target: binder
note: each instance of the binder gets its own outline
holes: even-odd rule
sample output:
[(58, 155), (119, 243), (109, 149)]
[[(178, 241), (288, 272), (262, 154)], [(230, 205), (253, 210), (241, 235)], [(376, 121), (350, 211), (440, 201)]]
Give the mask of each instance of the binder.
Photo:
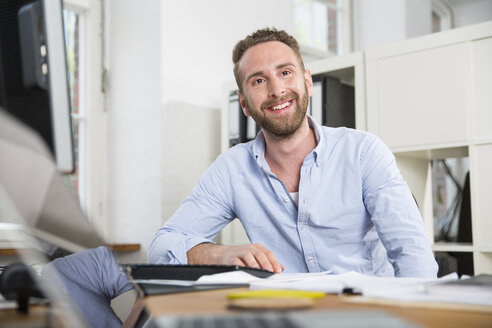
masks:
[(255, 139), (260, 129), (252, 117), (245, 116), (240, 105), (239, 96), (237, 95), (237, 91), (232, 91), (229, 96), (229, 147), (232, 147), (239, 143), (243, 143)]
[(335, 127), (342, 127), (355, 128), (355, 91), (354, 87), (338, 79), (331, 77), (324, 77), (323, 86), (324, 90), (323, 95), (323, 117), (322, 124), (326, 126)]
[(313, 77), (313, 94), (310, 99), (309, 106), (309, 114), (320, 124), (322, 124), (323, 115), (323, 90), (324, 92), (323, 83), (323, 77)]
[(237, 91), (230, 92), (229, 99), (229, 146), (231, 147), (241, 142), (240, 133), (240, 121), (242, 114), (239, 100), (239, 96), (237, 95)]

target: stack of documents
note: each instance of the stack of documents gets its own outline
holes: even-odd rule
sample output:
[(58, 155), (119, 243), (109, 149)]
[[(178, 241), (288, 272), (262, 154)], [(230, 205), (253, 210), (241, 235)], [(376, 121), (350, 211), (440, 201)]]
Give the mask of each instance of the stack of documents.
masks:
[[(355, 301), (384, 300), (391, 302), (398, 301), (405, 302), (433, 304), (466, 304), (479, 307), (472, 307), (468, 309), (492, 312), (492, 289), (491, 276), (479, 276), (468, 280), (459, 280), (456, 273), (439, 278), (406, 278), (369, 276), (354, 272), (350, 272), (337, 275), (298, 274), (290, 275), (290, 279), (281, 279), (282, 274), (250, 283), (250, 289), (287, 289), (321, 291), (328, 293), (342, 294), (347, 290), (358, 292), (364, 296), (360, 298), (350, 298)], [(475, 282), (484, 283), (486, 279), (488, 288)]]
[(445, 282), (432, 284), (427, 287), (428, 292), (434, 295), (460, 295), (467, 298), (471, 297), (484, 296), (492, 296), (492, 275), (482, 274), (477, 276), (466, 279), (445, 281)]
[(452, 280), (430, 284), (426, 286), (427, 293), (434, 298), (441, 300), (444, 299), (456, 299), (463, 303), (492, 306), (492, 275), (482, 274), (468, 279)]
[(273, 276), (271, 278), (253, 282), (249, 285), (251, 289), (288, 289), (303, 290), (322, 291), (326, 293), (336, 294), (340, 294), (347, 290), (364, 294), (369, 293), (374, 293), (380, 290), (392, 290), (413, 287), (436, 281), (436, 279), (422, 278), (408, 278), (380, 277), (364, 275), (354, 271), (336, 275), (327, 273), (321, 274), (309, 273), (287, 274), (289, 278), (284, 278), (282, 274)]
[[(251, 290), (292, 290), (317, 291), (332, 294), (344, 294), (348, 289), (352, 293), (362, 294), (363, 299), (351, 298), (359, 301), (379, 299), (392, 302), (397, 301), (407, 302), (430, 303), (466, 304), (480, 307), (481, 311), (492, 311), (492, 276), (488, 275), (477, 276), (468, 280), (459, 280), (456, 273), (440, 278), (405, 278), (369, 276), (355, 272), (351, 272), (335, 275), (329, 271), (316, 273), (286, 273), (276, 274), (266, 278), (259, 278), (242, 271), (232, 271), (211, 275), (205, 275), (194, 281), (145, 280), (141, 282), (170, 285), (174, 284), (180, 286), (209, 286), (218, 285), (241, 286), (249, 285)], [(477, 282), (486, 284), (477, 286)]]

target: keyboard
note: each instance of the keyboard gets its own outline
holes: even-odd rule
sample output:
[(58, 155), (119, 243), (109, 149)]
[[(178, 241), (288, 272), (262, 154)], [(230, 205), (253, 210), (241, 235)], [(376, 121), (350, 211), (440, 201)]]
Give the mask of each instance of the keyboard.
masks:
[(303, 328), (291, 319), (286, 317), (268, 316), (260, 316), (256, 317), (251, 315), (245, 316), (239, 316), (234, 316), (201, 317), (189, 317), (159, 318), (155, 321), (155, 325), (151, 327), (188, 328), (214, 328), (218, 327), (225, 328), (264, 328)]
[(416, 328), (418, 326), (403, 319), (381, 311), (360, 310), (341, 310), (335, 311), (291, 312), (259, 312), (254, 314), (249, 313), (213, 316), (212, 315), (200, 316), (196, 315), (188, 316), (170, 316), (164, 315), (151, 318), (149, 327), (156, 328), (195, 328), (218, 327), (231, 328), (235, 327), (242, 328), (324, 328), (332, 327), (357, 328), (363, 327), (370, 328)]
[(234, 271), (243, 271), (260, 278), (267, 278), (275, 273), (266, 270), (240, 266), (226, 265), (169, 265), (147, 264), (127, 264), (123, 265), (130, 270), (133, 279), (156, 279), (179, 280), (196, 280), (204, 275), (209, 275), (219, 273)]

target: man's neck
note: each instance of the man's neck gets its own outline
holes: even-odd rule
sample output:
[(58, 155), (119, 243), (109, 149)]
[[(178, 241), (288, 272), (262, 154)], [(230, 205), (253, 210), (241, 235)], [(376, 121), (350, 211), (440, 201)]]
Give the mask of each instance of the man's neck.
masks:
[(298, 190), (300, 175), (300, 169), (305, 157), (317, 146), (317, 140), (314, 130), (310, 127), (306, 116), (298, 131), (289, 138), (281, 139), (264, 132), (266, 146), (265, 153), (265, 158), (271, 169), (285, 184), (289, 192), (294, 192)]

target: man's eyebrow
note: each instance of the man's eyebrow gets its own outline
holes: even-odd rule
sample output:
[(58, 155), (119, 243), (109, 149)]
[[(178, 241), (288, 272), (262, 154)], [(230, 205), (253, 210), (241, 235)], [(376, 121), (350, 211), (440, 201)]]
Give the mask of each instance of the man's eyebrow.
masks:
[(279, 69), (289, 66), (297, 67), (296, 66), (294, 63), (285, 63), (283, 64), (277, 65), (277, 67), (275, 68)]
[(251, 74), (247, 76), (246, 81), (248, 81), (253, 77), (259, 76), (263, 75), (263, 71), (258, 71), (256, 72)]
[[(264, 72), (262, 71), (258, 71), (256, 72), (251, 74), (247, 76), (246, 81), (248, 81), (253, 77), (264, 75)], [(292, 66), (295, 67), (297, 66), (293, 63), (284, 63), (276, 66), (276, 69), (279, 69), (284, 68), (288, 66)]]

